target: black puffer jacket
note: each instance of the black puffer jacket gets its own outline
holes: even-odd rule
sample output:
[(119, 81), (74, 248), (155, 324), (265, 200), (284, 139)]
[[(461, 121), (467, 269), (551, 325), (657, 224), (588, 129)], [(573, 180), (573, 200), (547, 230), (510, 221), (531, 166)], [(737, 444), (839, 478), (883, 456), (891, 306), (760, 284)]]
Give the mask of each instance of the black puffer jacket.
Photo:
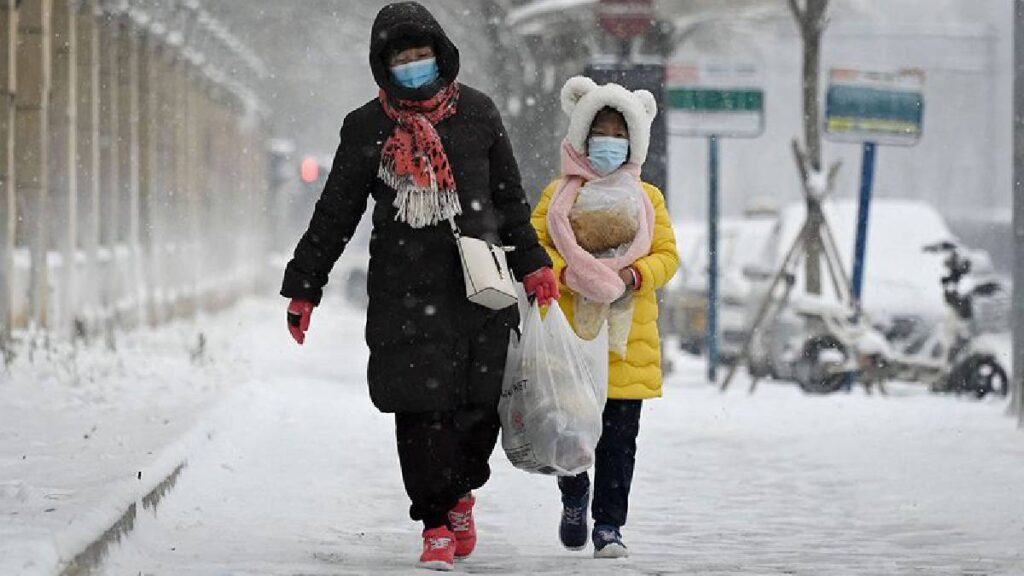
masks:
[[(344, 120), (334, 164), (309, 226), (286, 269), (281, 295), (319, 302), (332, 267), (350, 239), (372, 195), (375, 202), (368, 277), (369, 304), (365, 337), (371, 353), (368, 374), (371, 399), (382, 412), (448, 411), (464, 403), (494, 403), (499, 394), (509, 328), (519, 322), (515, 307), (498, 313), (468, 302), (454, 237), (448, 224), (416, 229), (395, 220), (394, 191), (377, 178), (381, 149), (395, 127), (376, 99), (350, 113)], [(462, 84), (456, 114), (436, 126), (451, 164), (464, 214), (456, 219), (463, 233), (517, 249), (509, 255), (510, 266), (519, 278), (551, 263), (530, 223), (530, 207), (526, 200), (512, 148), (496, 107), (485, 94)], [(431, 14), (416, 2), (404, 2), (383, 8), (372, 27), (370, 62), (377, 82), (392, 98), (425, 99), (435, 95), (441, 83), (455, 80), (459, 66), (459, 53)], [(433, 38), (442, 82), (412, 90), (393, 85), (384, 57), (387, 41), (409, 34)]]

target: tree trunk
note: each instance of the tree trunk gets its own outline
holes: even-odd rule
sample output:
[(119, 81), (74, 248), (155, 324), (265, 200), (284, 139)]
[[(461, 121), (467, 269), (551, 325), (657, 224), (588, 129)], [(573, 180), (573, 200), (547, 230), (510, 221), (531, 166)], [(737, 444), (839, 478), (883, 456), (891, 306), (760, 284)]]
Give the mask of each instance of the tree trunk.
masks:
[[(807, 0), (802, 8), (796, 0), (789, 0), (791, 9), (800, 31), (803, 47), (802, 87), (804, 120), (804, 161), (808, 163), (809, 174), (822, 172), (822, 165), (820, 107), (819, 95), (821, 42), (824, 29), (828, 0)], [(808, 234), (806, 242), (805, 287), (808, 294), (820, 295), (822, 291), (821, 264), (822, 248), (820, 242), (820, 222), (815, 222)], [(805, 190), (809, 188), (805, 182)]]
[(820, 172), (822, 168), (821, 131), (821, 118), (819, 94), (820, 88), (820, 66), (821, 44), (824, 27), (823, 19), (829, 0), (807, 0), (808, 4), (805, 10), (804, 21), (801, 25), (801, 31), (804, 47), (803, 70), (803, 103), (805, 118), (805, 142), (811, 168), (816, 172)]

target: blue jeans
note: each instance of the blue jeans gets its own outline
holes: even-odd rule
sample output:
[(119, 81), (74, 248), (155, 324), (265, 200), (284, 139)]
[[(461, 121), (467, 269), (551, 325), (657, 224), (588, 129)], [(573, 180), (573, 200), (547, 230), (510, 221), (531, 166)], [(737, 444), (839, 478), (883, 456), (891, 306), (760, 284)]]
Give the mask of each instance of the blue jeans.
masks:
[[(603, 414), (603, 431), (596, 450), (594, 493), (592, 505), (592, 516), (595, 524), (604, 524), (619, 527), (625, 525), (628, 511), (628, 499), (635, 465), (636, 443), (642, 406), (642, 400), (610, 400), (606, 404)], [(574, 477), (559, 477), (558, 484), (564, 500), (579, 499), (587, 494), (591, 483), (588, 473), (584, 472)]]

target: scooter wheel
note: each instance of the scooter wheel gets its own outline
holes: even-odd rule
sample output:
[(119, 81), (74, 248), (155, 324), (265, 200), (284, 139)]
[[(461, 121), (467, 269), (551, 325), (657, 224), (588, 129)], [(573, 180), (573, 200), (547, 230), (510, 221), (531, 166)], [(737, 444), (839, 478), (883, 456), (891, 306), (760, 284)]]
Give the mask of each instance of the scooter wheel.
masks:
[(818, 395), (829, 394), (839, 391), (849, 379), (849, 373), (832, 373), (828, 371), (828, 365), (835, 362), (827, 358), (838, 353), (845, 362), (847, 355), (845, 348), (837, 339), (829, 335), (812, 336), (805, 344), (796, 373), (798, 384), (805, 393)]
[(956, 377), (956, 386), (958, 390), (969, 393), (980, 399), (989, 394), (993, 394), (1004, 397), (1009, 393), (1009, 381), (1006, 371), (996, 359), (989, 355), (972, 355), (959, 364), (952, 374)]

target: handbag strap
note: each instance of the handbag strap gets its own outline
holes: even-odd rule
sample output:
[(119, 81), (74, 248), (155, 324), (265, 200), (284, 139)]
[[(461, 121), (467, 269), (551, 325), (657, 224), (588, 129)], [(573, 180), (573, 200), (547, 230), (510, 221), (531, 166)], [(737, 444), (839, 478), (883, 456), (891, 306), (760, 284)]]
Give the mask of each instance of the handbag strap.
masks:
[[(461, 230), (456, 223), (453, 217), (448, 217), (448, 221), (454, 236), (457, 241), (463, 237)], [(510, 246), (492, 245), (507, 253), (514, 252), (517, 248), (514, 246)], [(491, 244), (488, 242), (489, 246)]]

